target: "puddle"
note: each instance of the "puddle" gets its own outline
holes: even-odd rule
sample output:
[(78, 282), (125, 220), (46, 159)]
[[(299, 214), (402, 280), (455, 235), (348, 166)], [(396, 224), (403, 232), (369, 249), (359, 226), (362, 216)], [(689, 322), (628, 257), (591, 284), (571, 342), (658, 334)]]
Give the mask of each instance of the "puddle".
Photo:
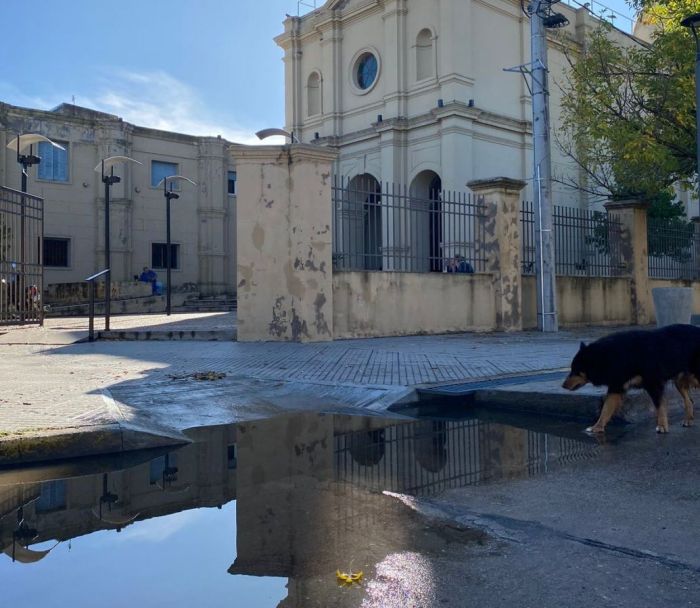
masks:
[[(440, 604), (440, 591), (435, 581), (441, 562), (453, 554), (458, 564), (465, 549), (489, 542), (480, 532), (426, 519), (390, 493), (428, 496), (452, 488), (544, 473), (553, 468), (596, 454), (594, 441), (488, 420), (416, 420), (305, 413), (191, 431), (193, 443), (172, 452), (153, 452), (61, 463), (21, 470), (0, 470), (0, 563), (3, 604), (50, 607), (135, 606), (220, 606), (305, 608), (317, 606), (431, 606)], [(339, 587), (335, 570), (364, 573), (361, 583)]]

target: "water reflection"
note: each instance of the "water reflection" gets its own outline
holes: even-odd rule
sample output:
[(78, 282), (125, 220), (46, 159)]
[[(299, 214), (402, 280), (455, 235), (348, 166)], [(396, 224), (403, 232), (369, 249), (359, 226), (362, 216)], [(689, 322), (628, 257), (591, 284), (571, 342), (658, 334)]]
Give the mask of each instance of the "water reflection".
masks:
[[(122, 590), (135, 586), (144, 549), (136, 540), (159, 542), (159, 561), (186, 560), (188, 577), (171, 576), (168, 581), (169, 605), (186, 605), (187, 590), (201, 578), (217, 579), (200, 589), (207, 606), (227, 605), (249, 576), (286, 579), (286, 598), (281, 601), (254, 594), (242, 605), (298, 607), (323, 606), (429, 606), (438, 601), (433, 576), (434, 561), (451, 548), (486, 540), (473, 530), (426, 525), (422, 516), (381, 490), (425, 496), (449, 488), (538, 474), (563, 462), (591, 456), (596, 446), (586, 442), (492, 422), (431, 420), (413, 421), (307, 413), (191, 431), (193, 443), (171, 452), (104, 459), (14, 471), (0, 471), (0, 549), (8, 556), (0, 562), (0, 580), (42, 561), (47, 568), (23, 575), (23, 580), (51, 580), (52, 598), (70, 598), (63, 573), (73, 565), (69, 559), (55, 557), (55, 545), (102, 531), (130, 531), (121, 545), (134, 546), (131, 554), (115, 549), (118, 535), (99, 536), (99, 544), (109, 551), (81, 565), (81, 569), (119, 567), (121, 582), (110, 605), (123, 605)], [(176, 543), (177, 525), (163, 535), (157, 522), (171, 522), (172, 513), (235, 504), (235, 522), (229, 509), (205, 511), (180, 525), (189, 540), (179, 540), (185, 555), (175, 553), (169, 543)], [(366, 572), (364, 584), (353, 588), (338, 588), (334, 577), (337, 569)], [(48, 606), (45, 585), (24, 587), (21, 598)], [(81, 577), (88, 589), (95, 579), (87, 571)], [(205, 557), (218, 555), (214, 564)]]

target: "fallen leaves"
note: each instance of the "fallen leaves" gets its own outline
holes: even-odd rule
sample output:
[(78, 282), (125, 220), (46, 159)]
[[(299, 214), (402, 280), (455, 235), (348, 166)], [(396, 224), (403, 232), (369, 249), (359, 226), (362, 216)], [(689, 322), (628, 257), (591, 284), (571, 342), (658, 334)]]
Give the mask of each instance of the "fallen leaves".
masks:
[(213, 381), (220, 380), (226, 377), (226, 373), (221, 372), (209, 371), (204, 372), (197, 372), (189, 374), (168, 374), (168, 377), (173, 380), (180, 380), (191, 379), (199, 381)]
[(338, 584), (345, 586), (348, 585), (352, 585), (361, 581), (363, 577), (363, 572), (361, 571), (354, 573), (350, 572), (350, 573), (341, 572), (340, 570), (336, 570), (336, 577)]

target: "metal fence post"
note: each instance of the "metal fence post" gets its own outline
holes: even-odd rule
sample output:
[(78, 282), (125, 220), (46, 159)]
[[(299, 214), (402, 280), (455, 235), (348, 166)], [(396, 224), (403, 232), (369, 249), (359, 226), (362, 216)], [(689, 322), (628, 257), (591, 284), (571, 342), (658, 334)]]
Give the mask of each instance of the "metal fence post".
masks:
[(94, 315), (95, 293), (95, 285), (94, 281), (90, 281), (89, 308), (89, 340), (90, 342), (94, 341)]

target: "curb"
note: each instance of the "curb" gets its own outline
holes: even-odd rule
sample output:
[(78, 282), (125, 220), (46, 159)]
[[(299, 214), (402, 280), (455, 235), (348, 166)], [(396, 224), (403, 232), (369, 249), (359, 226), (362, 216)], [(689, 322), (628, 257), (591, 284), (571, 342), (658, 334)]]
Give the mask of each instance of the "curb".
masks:
[(237, 330), (148, 330), (144, 331), (132, 330), (111, 330), (109, 331), (99, 331), (95, 333), (98, 340), (119, 341), (235, 341), (237, 338)]
[(35, 464), (41, 462), (109, 454), (116, 454), (139, 450), (181, 445), (188, 442), (182, 438), (128, 428), (115, 424), (86, 427), (66, 428), (23, 433), (0, 438), (0, 467), (6, 467), (27, 464)]
[[(540, 418), (550, 421), (577, 422), (593, 424), (600, 414), (603, 395), (591, 394), (561, 394), (545, 391), (523, 391), (515, 389), (495, 389), (477, 389), (468, 394), (456, 395), (430, 396), (423, 395), (415, 402), (398, 402), (389, 407), (389, 410), (403, 415), (416, 416), (461, 417), (474, 410), (489, 411)], [(650, 401), (643, 391), (634, 391), (626, 396), (623, 409), (611, 420), (611, 424), (628, 424), (652, 419), (648, 412)]]

